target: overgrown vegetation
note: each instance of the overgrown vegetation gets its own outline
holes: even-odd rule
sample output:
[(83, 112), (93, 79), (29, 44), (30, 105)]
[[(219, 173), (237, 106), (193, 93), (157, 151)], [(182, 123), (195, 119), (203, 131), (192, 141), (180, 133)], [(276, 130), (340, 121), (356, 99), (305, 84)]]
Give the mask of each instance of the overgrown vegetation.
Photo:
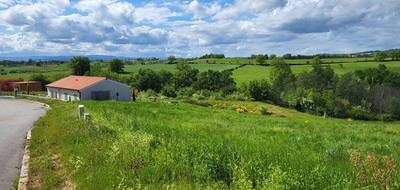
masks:
[[(30, 175), (32, 189), (54, 189), (71, 186), (81, 189), (248, 189), (398, 189), (400, 176), (398, 166), (400, 155), (398, 148), (400, 144), (398, 123), (364, 122), (330, 119), (325, 119), (262, 103), (257, 103), (261, 107), (267, 106), (271, 116), (266, 116), (258, 112), (258, 108), (251, 108), (248, 102), (236, 102), (240, 105), (233, 110), (225, 109), (225, 103), (209, 102), (210, 106), (206, 107), (165, 101), (166, 102), (141, 102), (129, 103), (107, 102), (79, 102), (85, 105), (92, 118), (92, 123), (84, 123), (78, 119), (77, 103), (57, 102), (48, 102), (52, 107), (48, 114), (37, 122), (32, 132)], [(238, 108), (248, 110), (242, 113)]]

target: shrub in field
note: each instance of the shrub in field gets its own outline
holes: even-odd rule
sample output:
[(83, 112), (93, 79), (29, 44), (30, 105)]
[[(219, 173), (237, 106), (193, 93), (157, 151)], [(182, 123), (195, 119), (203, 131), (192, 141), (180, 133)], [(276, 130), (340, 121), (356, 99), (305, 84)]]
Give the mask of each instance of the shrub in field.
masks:
[(191, 87), (187, 87), (183, 88), (180, 88), (177, 92), (177, 96), (179, 97), (183, 97), (183, 98), (187, 97), (191, 97), (195, 92), (195, 90)]
[(375, 119), (375, 118), (374, 114), (370, 113), (371, 112), (365, 109), (360, 106), (353, 106), (348, 112), (348, 114), (351, 118), (363, 120), (371, 120)]
[(270, 86), (267, 80), (263, 80), (259, 81), (251, 81), (247, 86), (247, 91), (248, 95), (256, 100), (260, 101), (271, 100), (273, 99), (273, 97)]
[(166, 85), (166, 87), (165, 85), (161, 91), (161, 94), (165, 96), (174, 98), (178, 96), (177, 95), (175, 87), (172, 85)]

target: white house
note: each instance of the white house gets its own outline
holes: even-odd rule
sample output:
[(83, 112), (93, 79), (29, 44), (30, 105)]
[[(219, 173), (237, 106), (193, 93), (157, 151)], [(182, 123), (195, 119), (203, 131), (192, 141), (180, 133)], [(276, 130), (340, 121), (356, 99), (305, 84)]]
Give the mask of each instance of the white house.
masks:
[(104, 77), (82, 76), (69, 76), (60, 80), (59, 80), (47, 85), (47, 91), (50, 98), (63, 100), (67, 101), (80, 100), (108, 100), (129, 101), (131, 97), (131, 92), (129, 86), (122, 83), (107, 79)]

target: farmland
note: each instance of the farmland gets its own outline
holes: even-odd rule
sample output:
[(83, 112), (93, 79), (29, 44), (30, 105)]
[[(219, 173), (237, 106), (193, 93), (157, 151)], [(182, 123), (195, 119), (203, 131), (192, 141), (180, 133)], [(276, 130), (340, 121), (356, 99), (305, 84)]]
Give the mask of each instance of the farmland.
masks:
[[(159, 71), (164, 70), (172, 72), (176, 72), (176, 65), (174, 64), (149, 64), (147, 65), (129, 65), (125, 67), (125, 71), (128, 73), (136, 73), (141, 69), (151, 69), (155, 71)], [(214, 70), (221, 71), (230, 69), (234, 69), (240, 65), (230, 64), (206, 64), (200, 63), (198, 64), (193, 64), (192, 67), (199, 70), (201, 72), (203, 72), (209, 70)]]
[[(365, 62), (351, 63), (331, 64), (328, 65), (335, 71), (335, 73), (340, 75), (348, 72), (352, 72), (356, 70), (362, 70), (375, 67), (380, 64), (384, 64), (390, 71), (400, 72), (400, 62)], [(240, 84), (254, 80), (267, 79), (270, 71), (270, 67), (265, 66), (253, 65), (248, 65), (238, 69), (233, 72), (233, 76), (236, 82)], [(311, 65), (294, 65), (290, 67), (295, 75), (302, 72), (311, 70)]]
[[(310, 115), (259, 102), (246, 102), (234, 101), (230, 102), (212, 101), (208, 102), (209, 108), (169, 100), (158, 102), (141, 101), (133, 103), (101, 102), (82, 102), (92, 117), (92, 124), (85, 124), (77, 118), (77, 103), (69, 103), (50, 101), (52, 108), (47, 115), (36, 123), (32, 132), (33, 139), (31, 148), (32, 156), (30, 175), (35, 183), (30, 184), (32, 189), (53, 189), (65, 187), (75, 187), (79, 189), (127, 189), (131, 188), (146, 189), (225, 189), (232, 188), (239, 189), (277, 187), (288, 189), (336, 189), (377, 188), (384, 183), (396, 188), (395, 180), (400, 178), (398, 170), (391, 173), (387, 183), (375, 180), (360, 181), (357, 177), (357, 170), (352, 163), (358, 154), (362, 163), (366, 156), (380, 160), (385, 156), (392, 158), (394, 163), (400, 163), (399, 145), (400, 123), (367, 122), (324, 118)], [(261, 115), (259, 111), (260, 107), (267, 107), (271, 115)], [(248, 109), (248, 113), (237, 113), (239, 107)], [(389, 172), (390, 168), (382, 168), (382, 171)]]
[[(192, 67), (197, 69), (201, 72), (209, 70), (215, 70), (219, 71), (231, 69), (234, 69), (233, 76), (238, 85), (254, 80), (268, 79), (268, 76), (270, 68), (269, 66), (256, 65), (254, 59), (240, 58), (225, 58), (223, 59), (196, 59), (184, 62), (191, 63)], [(70, 71), (67, 64), (49, 64), (51, 65), (35, 66), (14, 66), (10, 67), (0, 66), (0, 69), (4, 70), (5, 75), (0, 75), (0, 79), (23, 79), (28, 80), (32, 74), (41, 73), (53, 81), (68, 75)], [(361, 69), (373, 68), (380, 64), (384, 64), (392, 71), (400, 72), (400, 62), (391, 61), (381, 62), (372, 61), (371, 58), (332, 58), (328, 59), (322, 59), (323, 62), (330, 65), (338, 75)], [(150, 69), (156, 71), (164, 70), (173, 72), (176, 71), (176, 65), (163, 63), (153, 64), (144, 63), (146, 64), (131, 64), (125, 66), (123, 75), (125, 76), (137, 73), (141, 69)], [(286, 62), (291, 65), (292, 69), (295, 74), (305, 71), (311, 70), (309, 63), (312, 60), (306, 59), (287, 59)], [(108, 70), (104, 62), (102, 65), (102, 70)], [(251, 64), (240, 68), (237, 67), (244, 64)], [(181, 60), (177, 62), (182, 62)]]

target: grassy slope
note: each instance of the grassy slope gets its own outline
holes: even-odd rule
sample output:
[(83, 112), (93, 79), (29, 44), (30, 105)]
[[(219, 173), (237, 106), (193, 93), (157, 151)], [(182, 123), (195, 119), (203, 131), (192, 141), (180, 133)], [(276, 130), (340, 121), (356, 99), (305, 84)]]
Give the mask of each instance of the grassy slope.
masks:
[[(233, 72), (233, 77), (239, 85), (240, 84), (254, 80), (267, 79), (270, 71), (270, 67), (253, 65), (249, 65), (238, 69)], [(343, 63), (341, 68), (341, 64), (332, 64), (330, 65), (338, 75), (357, 70), (362, 70), (364, 69), (377, 67), (380, 64), (384, 64), (392, 71), (400, 72), (400, 62), (361, 62), (357, 63)], [(311, 70), (311, 65), (303, 65), (297, 66), (291, 66), (292, 70), (295, 74), (306, 71)]]
[[(349, 152), (354, 149), (359, 149), (362, 153), (373, 152), (382, 155), (392, 154), (399, 164), (400, 154), (398, 148), (400, 144), (400, 123), (363, 122), (321, 118), (269, 105), (269, 110), (273, 112), (273, 116), (264, 116), (254, 113), (237, 113), (228, 109), (208, 108), (180, 103), (152, 102), (121, 103), (111, 102), (84, 102), (94, 121), (94, 125), (85, 125), (77, 119), (77, 103), (50, 102), (53, 109), (43, 118), (37, 122), (32, 132), (33, 139), (31, 149), (32, 154), (31, 175), (35, 180), (40, 178), (41, 188), (48, 189), (63, 186), (63, 181), (71, 179), (78, 189), (112, 189), (132, 187), (155, 189), (164, 189), (174, 187), (180, 189), (209, 188), (216, 189), (227, 188), (233, 179), (249, 180), (258, 185), (267, 177), (272, 176), (269, 166), (278, 166), (288, 174), (280, 174), (284, 182), (296, 181), (290, 184), (293, 189), (339, 189), (356, 187), (354, 172), (349, 161)], [(267, 104), (254, 102), (213, 102), (219, 108), (221, 104), (238, 105), (245, 105), (251, 110)]]

